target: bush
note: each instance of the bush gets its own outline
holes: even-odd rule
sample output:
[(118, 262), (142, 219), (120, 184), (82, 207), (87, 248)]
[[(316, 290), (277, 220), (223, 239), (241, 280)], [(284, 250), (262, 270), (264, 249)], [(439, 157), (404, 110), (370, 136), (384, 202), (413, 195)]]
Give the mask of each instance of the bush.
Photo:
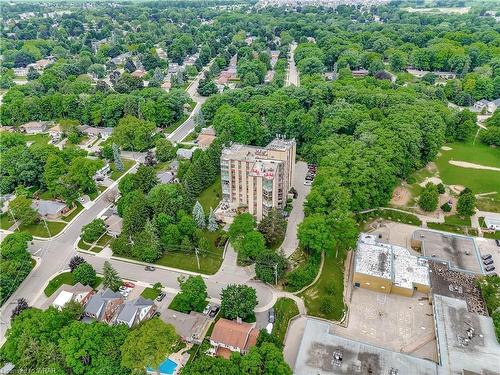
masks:
[(428, 183), (423, 190), (420, 196), (418, 204), (424, 211), (431, 212), (436, 210), (438, 203), (439, 195), (437, 187), (433, 183)]
[(328, 315), (332, 313), (334, 309), (334, 303), (330, 297), (321, 297), (320, 304), (320, 310), (323, 314)]
[(439, 194), (444, 194), (445, 192), (445, 186), (441, 183), (440, 182), (437, 186), (437, 190)]
[(450, 212), (452, 208), (452, 206), (447, 202), (444, 203), (444, 204), (439, 207), (445, 212)]
[(82, 227), (82, 239), (86, 242), (91, 243), (95, 241), (102, 235), (106, 232), (106, 227), (104, 221), (101, 219), (94, 219), (93, 221), (86, 225)]
[(320, 262), (320, 256), (310, 256), (306, 262), (296, 268), (287, 275), (286, 284), (288, 290), (293, 291), (297, 291), (303, 288), (313, 282), (319, 270)]

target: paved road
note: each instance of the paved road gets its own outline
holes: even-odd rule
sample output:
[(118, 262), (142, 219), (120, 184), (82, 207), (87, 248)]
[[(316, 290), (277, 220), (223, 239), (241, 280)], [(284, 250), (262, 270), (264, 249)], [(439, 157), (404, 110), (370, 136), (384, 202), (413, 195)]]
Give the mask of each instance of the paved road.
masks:
[(289, 67), (287, 73), (285, 84), (285, 86), (296, 85), (294, 86), (299, 86), (300, 82), (299, 81), (299, 75), (295, 64), (294, 57), (294, 52), (297, 47), (297, 45), (295, 42), (291, 44), (290, 49), (290, 56), (288, 60), (289, 64)]
[(168, 134), (167, 138), (174, 143), (182, 141), (186, 136), (194, 130), (195, 125), (194, 120), (196, 115), (200, 112), (201, 106), (206, 100), (208, 98), (198, 95), (197, 90), (200, 80), (204, 77), (205, 73), (211, 66), (212, 62), (210, 62), (198, 75), (192, 83), (188, 87), (186, 91), (193, 101), (197, 103), (187, 120), (183, 123), (169, 135)]
[(281, 246), (281, 248), (287, 258), (298, 248), (297, 229), (298, 225), (304, 220), (304, 214), (303, 205), (306, 197), (309, 193), (312, 187), (304, 185), (305, 177), (307, 173), (307, 163), (300, 161), (296, 163), (293, 185), (298, 193), (297, 197), (294, 201), (292, 210), (288, 219), (287, 228), (284, 241)]

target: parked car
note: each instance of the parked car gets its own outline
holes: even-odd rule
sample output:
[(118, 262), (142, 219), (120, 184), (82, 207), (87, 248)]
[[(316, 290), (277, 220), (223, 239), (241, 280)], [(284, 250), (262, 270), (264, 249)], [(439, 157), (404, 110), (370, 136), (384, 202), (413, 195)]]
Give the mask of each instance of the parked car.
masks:
[(495, 272), (487, 272), (486, 275), (489, 276), (497, 276), (497, 273)]
[(220, 307), (216, 305), (213, 307), (212, 308), (210, 312), (209, 311), (209, 315), (211, 318), (215, 318), (215, 317), (219, 311), (220, 309)]
[(155, 271), (156, 268), (153, 266), (145, 266), (145, 270), (148, 271)]
[(274, 323), (275, 321), (275, 313), (274, 308), (271, 308), (268, 313), (268, 320), (270, 323)]
[(500, 247), (500, 239), (496, 239), (495, 241), (496, 245)]
[(495, 266), (493, 265), (489, 265), (485, 267), (485, 271), (490, 272), (495, 270)]
[(309, 186), (313, 185), (312, 184), (312, 181), (306, 180), (305, 182), (304, 180), (304, 185)]
[(208, 303), (203, 311), (203, 314), (206, 315), (211, 311), (212, 306), (209, 304)]
[(482, 255), (481, 257), (483, 261), (489, 259), (493, 258), (492, 257), (492, 255), (490, 254), (484, 254), (486, 255)]
[(160, 315), (160, 311), (156, 311), (154, 314), (154, 317), (159, 317)]
[(157, 296), (156, 301), (160, 302), (165, 298), (166, 294), (162, 292)]
[(272, 333), (273, 327), (273, 323), (268, 323), (268, 324), (265, 329), (266, 329), (267, 333), (270, 334)]
[(123, 286), (130, 288), (134, 288), (135, 286), (135, 284), (131, 282), (125, 282), (124, 281)]
[(482, 262), (486, 265), (489, 265), (493, 263), (493, 260), (490, 258), (491, 259), (487, 259)]

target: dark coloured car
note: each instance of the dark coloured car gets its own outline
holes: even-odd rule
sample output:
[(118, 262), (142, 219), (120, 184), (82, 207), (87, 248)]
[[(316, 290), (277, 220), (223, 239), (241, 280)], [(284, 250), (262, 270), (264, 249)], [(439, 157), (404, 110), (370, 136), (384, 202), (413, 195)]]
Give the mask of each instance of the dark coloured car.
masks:
[(490, 254), (484, 254), (486, 255), (482, 255), (481, 257), (483, 261), (489, 259), (493, 258), (492, 257), (492, 255)]
[(147, 271), (154, 271), (157, 269), (153, 266), (145, 266), (144, 270), (145, 269)]
[(211, 318), (215, 318), (215, 317), (219, 311), (220, 309), (220, 307), (216, 305), (210, 310), (209, 315)]
[(489, 265), (493, 263), (493, 260), (490, 258), (485, 260), (482, 262), (486, 265)]
[(500, 239), (496, 239), (495, 241), (497, 246), (499, 246), (500, 248)]
[(492, 265), (489, 265), (485, 267), (485, 271), (488, 272), (494, 271), (495, 269), (496, 268)]
[(270, 323), (274, 323), (275, 321), (275, 313), (274, 308), (271, 308), (268, 313), (268, 320)]

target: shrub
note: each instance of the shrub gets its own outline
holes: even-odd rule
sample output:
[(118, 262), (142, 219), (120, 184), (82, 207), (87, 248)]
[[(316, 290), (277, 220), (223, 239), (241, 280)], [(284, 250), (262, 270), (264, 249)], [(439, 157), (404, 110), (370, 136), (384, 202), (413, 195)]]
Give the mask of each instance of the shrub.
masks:
[(78, 265), (73, 272), (73, 278), (76, 284), (78, 282), (84, 285), (89, 285), (91, 286), (95, 284), (96, 280), (96, 273), (92, 266), (91, 265), (87, 263), (83, 263), (83, 264)]
[(91, 243), (95, 241), (102, 235), (106, 232), (106, 227), (104, 221), (101, 219), (94, 219), (93, 221), (86, 225), (82, 228), (82, 239), (86, 242)]
[(331, 298), (329, 297), (322, 297), (320, 301), (320, 310), (323, 314), (327, 315), (332, 313), (334, 309), (334, 304)]
[(437, 190), (439, 194), (444, 194), (445, 192), (445, 186), (441, 183), (440, 182), (437, 186)]
[(447, 202), (444, 203), (444, 204), (439, 207), (445, 212), (450, 212), (452, 208), (452, 206)]

